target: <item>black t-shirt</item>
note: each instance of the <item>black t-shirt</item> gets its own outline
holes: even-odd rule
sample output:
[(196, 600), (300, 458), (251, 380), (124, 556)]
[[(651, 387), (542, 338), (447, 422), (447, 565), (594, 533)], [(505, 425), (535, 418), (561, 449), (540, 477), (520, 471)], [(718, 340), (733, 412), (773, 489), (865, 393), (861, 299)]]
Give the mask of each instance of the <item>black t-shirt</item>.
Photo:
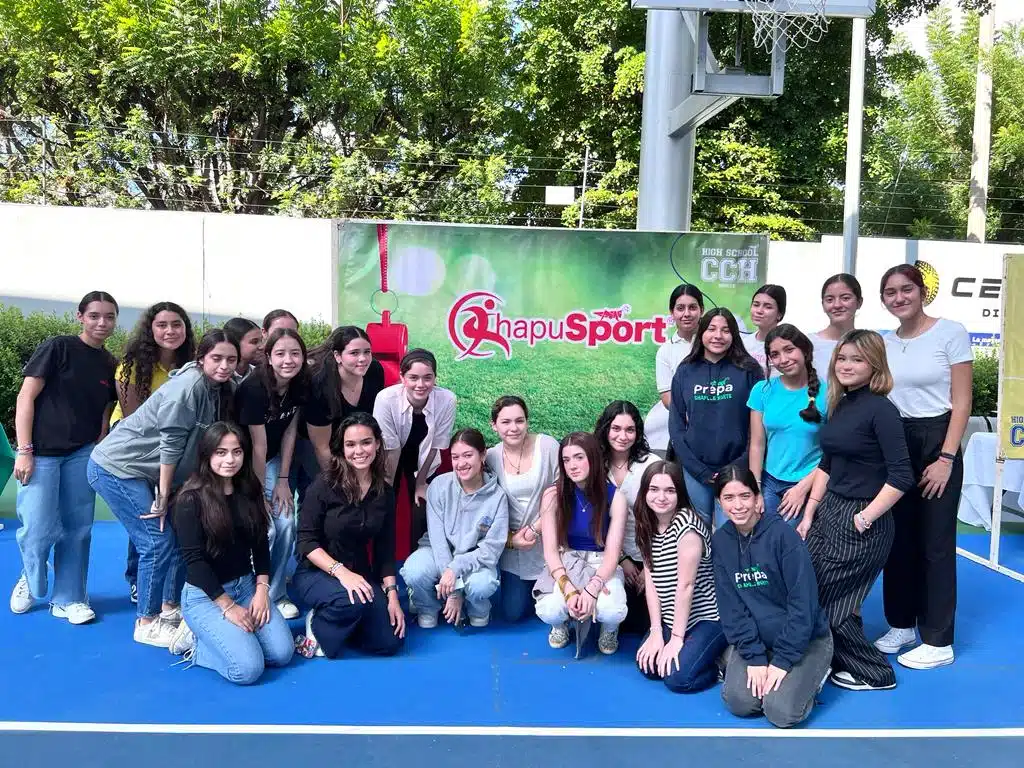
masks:
[[(267, 448), (266, 458), (268, 462), (279, 455), (284, 434), (292, 419), (299, 409), (291, 395), (290, 389), (282, 396), (268, 394), (260, 373), (253, 373), (246, 378), (237, 390), (235, 397), (236, 410), (239, 424), (247, 427), (253, 425), (265, 425)], [(271, 397), (278, 399), (276, 413), (271, 414)]]
[[(213, 601), (224, 593), (223, 584), (250, 574), (269, 575), (270, 565), (269, 543), (266, 535), (255, 542), (242, 522), (238, 494), (234, 493), (227, 497), (233, 524), (233, 533), (231, 541), (224, 545), (215, 557), (208, 551), (208, 537), (202, 525), (197, 494), (187, 491), (175, 503), (172, 515), (173, 525), (186, 569), (187, 581), (205, 592)], [(257, 511), (262, 513), (262, 499), (257, 499)]]
[(332, 435), (342, 421), (353, 413), (360, 412), (372, 414), (376, 397), (384, 388), (384, 368), (375, 358), (371, 363), (364, 377), (362, 389), (358, 402), (354, 405), (346, 401), (339, 391), (340, 411), (335, 414), (327, 389), (331, 384), (322, 370), (318, 371), (311, 383), (310, 394), (303, 408), (303, 419), (306, 424), (313, 426), (332, 426)]
[(56, 336), (41, 343), (23, 370), (24, 377), (42, 378), (46, 383), (35, 401), (32, 439), (35, 454), (39, 456), (65, 456), (99, 439), (106, 407), (116, 400), (115, 376), (116, 360), (106, 349), (91, 347), (76, 336)]

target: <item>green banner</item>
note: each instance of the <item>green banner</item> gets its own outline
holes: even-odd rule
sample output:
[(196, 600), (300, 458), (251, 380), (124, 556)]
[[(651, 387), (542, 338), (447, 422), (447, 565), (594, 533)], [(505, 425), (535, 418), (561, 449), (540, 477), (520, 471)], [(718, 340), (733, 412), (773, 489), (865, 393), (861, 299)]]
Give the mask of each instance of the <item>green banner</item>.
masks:
[[(707, 296), (706, 307), (728, 306), (748, 328), (752, 291), (765, 282), (768, 238), (763, 235), (664, 233), (471, 226), (347, 221), (340, 224), (337, 324), (365, 325), (380, 320), (380, 310), (393, 310), (392, 322), (408, 326), (409, 347), (426, 347), (438, 357), (438, 384), (454, 391), (459, 398), (458, 425), (486, 429), (492, 402), (502, 394), (519, 394), (530, 404), (532, 428), (559, 437), (574, 429), (590, 429), (606, 403), (616, 399), (631, 400), (646, 414), (658, 397), (654, 379), (655, 350), (675, 331), (668, 310), (669, 293), (681, 282), (695, 283)], [(388, 293), (382, 292), (381, 266), (386, 261)]]

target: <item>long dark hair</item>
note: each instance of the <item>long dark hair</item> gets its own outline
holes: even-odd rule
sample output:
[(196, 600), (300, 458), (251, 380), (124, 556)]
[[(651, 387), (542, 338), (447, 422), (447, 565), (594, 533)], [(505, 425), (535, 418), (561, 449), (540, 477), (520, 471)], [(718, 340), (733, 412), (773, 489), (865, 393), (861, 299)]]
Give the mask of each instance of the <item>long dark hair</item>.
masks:
[(627, 462), (627, 469), (631, 465), (646, 458), (650, 453), (650, 447), (644, 432), (644, 421), (637, 407), (629, 401), (617, 400), (609, 404), (603, 411), (597, 420), (594, 429), (594, 435), (598, 439), (604, 459), (606, 467), (611, 463), (612, 451), (609, 440), (609, 434), (612, 423), (618, 415), (627, 415), (633, 420), (636, 430), (636, 439), (629, 451)]
[[(214, 328), (208, 330), (201, 338), (196, 349), (195, 360), (201, 368), (201, 361), (218, 343), (228, 343), (234, 347), (240, 360), (241, 357), (239, 343), (232, 338), (224, 329)], [(217, 411), (219, 420), (228, 421), (233, 418), (234, 408), (233, 387), (226, 385), (219, 385), (219, 402)]]
[(339, 327), (333, 330), (326, 340), (309, 351), (310, 368), (313, 387), (317, 392), (323, 392), (328, 404), (331, 418), (337, 418), (345, 411), (341, 391), (341, 379), (334, 353), (342, 353), (353, 340), (361, 339), (370, 344), (370, 340), (364, 329), (351, 325)]
[(346, 460), (344, 454), (344, 442), (345, 434), (349, 428), (357, 426), (368, 427), (372, 432), (377, 444), (375, 457), (370, 468), (370, 491), (375, 495), (382, 493), (386, 486), (385, 452), (382, 434), (379, 424), (372, 415), (362, 412), (354, 412), (343, 420), (331, 438), (332, 461), (323, 474), (330, 487), (341, 490), (351, 503), (360, 500), (360, 489), (355, 469)]
[(556, 510), (556, 522), (559, 544), (563, 546), (567, 545), (567, 536), (574, 514), (576, 484), (568, 478), (564, 470), (563, 455), (564, 449), (571, 446), (577, 446), (583, 449), (587, 457), (589, 465), (589, 473), (583, 493), (591, 508), (590, 532), (598, 546), (604, 546), (604, 519), (608, 511), (607, 484), (607, 476), (599, 443), (594, 435), (584, 432), (573, 432), (565, 436), (559, 446), (559, 473), (556, 482), (558, 493), (558, 504)]
[(657, 532), (657, 517), (647, 504), (646, 497), (653, 477), (659, 474), (667, 475), (672, 481), (677, 494), (677, 510), (692, 509), (692, 504), (686, 490), (685, 483), (681, 470), (676, 463), (667, 461), (656, 461), (649, 465), (642, 476), (637, 497), (633, 510), (636, 523), (636, 542), (646, 568), (652, 569), (652, 541)]
[(787, 295), (786, 290), (783, 286), (775, 284), (765, 284), (758, 288), (754, 293), (751, 301), (759, 295), (765, 295), (772, 299), (776, 304), (778, 312), (778, 318), (780, 322), (785, 315), (787, 307)]
[[(307, 358), (307, 349), (301, 336), (295, 331), (289, 328), (278, 328), (270, 334), (265, 344), (264, 355), (257, 368), (257, 373), (263, 385), (270, 404), (269, 416), (273, 419), (278, 417), (284, 399), (290, 398), (293, 404), (299, 404), (303, 402), (308, 391), (310, 376), (306, 362)], [(277, 393), (277, 385), (274, 372), (270, 362), (271, 353), (274, 347), (281, 339), (286, 337), (293, 339), (298, 343), (302, 357), (302, 362), (300, 370), (289, 382), (286, 394), (281, 398)]]
[(808, 393), (809, 401), (807, 406), (798, 413), (805, 422), (812, 423), (821, 423), (822, 415), (817, 407), (816, 398), (820, 391), (820, 381), (813, 363), (813, 344), (806, 335), (793, 325), (784, 323), (777, 326), (766, 335), (765, 342), (765, 351), (770, 377), (771, 365), (769, 348), (772, 342), (777, 339), (782, 339), (791, 343), (800, 350), (804, 357), (808, 383)]
[(125, 390), (133, 388), (140, 402), (145, 401), (151, 393), (151, 381), (154, 368), (160, 359), (161, 347), (156, 343), (153, 333), (152, 326), (157, 315), (164, 311), (176, 313), (184, 324), (185, 336), (183, 343), (175, 351), (174, 368), (180, 368), (195, 357), (196, 345), (192, 322), (187, 312), (179, 305), (173, 302), (163, 301), (148, 307), (140, 317), (135, 329), (125, 348), (121, 363), (120, 383)]
[(254, 542), (267, 537), (269, 522), (265, 507), (263, 489), (253, 470), (251, 444), (245, 431), (233, 423), (218, 421), (204, 431), (199, 441), (197, 469), (184, 484), (178, 495), (177, 505), (189, 497), (200, 511), (200, 521), (206, 536), (206, 552), (212, 557), (217, 557), (233, 542), (235, 525), (223, 486), (224, 479), (213, 472), (210, 462), (222, 440), (229, 435), (235, 435), (244, 451), (243, 463), (239, 471), (231, 480), (241, 524)]
[(687, 364), (705, 360), (705, 348), (703, 342), (703, 335), (707, 330), (715, 317), (723, 317), (726, 321), (732, 338), (731, 345), (723, 358), (742, 369), (752, 371), (761, 371), (761, 365), (751, 357), (744, 347), (737, 322), (734, 315), (729, 309), (722, 307), (716, 307), (705, 313), (700, 319), (694, 339), (692, 349), (682, 363)]

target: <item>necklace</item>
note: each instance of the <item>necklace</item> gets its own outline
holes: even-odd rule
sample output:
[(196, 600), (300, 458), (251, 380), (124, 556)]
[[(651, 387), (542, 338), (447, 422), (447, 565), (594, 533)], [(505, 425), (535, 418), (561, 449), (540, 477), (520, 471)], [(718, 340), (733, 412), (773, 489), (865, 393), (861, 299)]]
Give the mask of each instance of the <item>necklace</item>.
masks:
[(509, 454), (505, 452), (504, 447), (502, 452), (503, 456), (506, 460), (509, 466), (513, 468), (514, 474), (518, 475), (521, 474), (521, 466), (523, 461), (526, 445), (528, 441), (528, 436), (524, 438), (524, 439), (519, 451), (519, 458), (518, 462), (514, 462)]

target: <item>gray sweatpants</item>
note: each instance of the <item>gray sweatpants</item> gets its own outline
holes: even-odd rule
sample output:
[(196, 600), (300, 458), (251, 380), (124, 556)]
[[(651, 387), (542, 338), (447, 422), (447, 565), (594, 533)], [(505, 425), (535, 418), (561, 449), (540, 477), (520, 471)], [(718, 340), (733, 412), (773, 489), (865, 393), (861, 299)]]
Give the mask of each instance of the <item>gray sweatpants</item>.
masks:
[(830, 667), (833, 654), (833, 641), (830, 633), (812, 640), (801, 661), (793, 666), (781, 683), (778, 691), (769, 692), (763, 699), (755, 698), (747, 687), (747, 662), (731, 647), (722, 694), (723, 700), (731, 713), (740, 717), (745, 717), (762, 714), (776, 727), (786, 728), (798, 725), (808, 717), (814, 705), (816, 696)]

